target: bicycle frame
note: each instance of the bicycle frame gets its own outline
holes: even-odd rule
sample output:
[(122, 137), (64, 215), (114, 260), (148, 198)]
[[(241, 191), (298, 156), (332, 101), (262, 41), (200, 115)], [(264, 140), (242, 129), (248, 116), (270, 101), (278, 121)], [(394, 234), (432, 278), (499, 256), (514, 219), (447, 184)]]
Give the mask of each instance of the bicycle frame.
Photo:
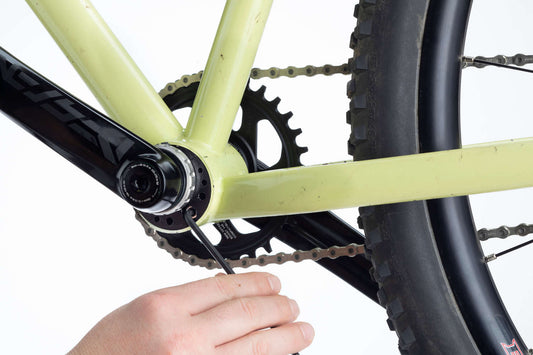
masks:
[[(248, 174), (244, 163), (238, 152), (227, 143), (268, 15), (272, 0), (252, 0), (248, 1), (228, 0), (219, 27), (187, 126), (181, 127), (161, 99), (149, 84), (89, 1), (49, 0), (26, 0), (75, 67), (112, 119), (153, 145), (166, 142), (185, 147), (202, 158), (211, 176), (213, 193), (209, 208), (200, 221), (202, 223), (231, 218), (269, 216), (304, 213), (359, 206), (464, 195), (533, 186), (533, 166), (518, 164), (533, 156), (533, 138), (472, 146), (456, 150), (358, 162), (344, 162)], [(488, 166), (499, 167), (489, 171)]]

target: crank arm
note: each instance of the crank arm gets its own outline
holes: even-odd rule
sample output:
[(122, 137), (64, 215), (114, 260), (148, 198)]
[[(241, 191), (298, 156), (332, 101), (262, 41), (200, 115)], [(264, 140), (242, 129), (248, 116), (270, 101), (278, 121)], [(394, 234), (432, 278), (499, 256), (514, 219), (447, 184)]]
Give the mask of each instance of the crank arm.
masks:
[(73, 96), (15, 58), (0, 47), (0, 109), (16, 123), (75, 165), (136, 208), (148, 212), (157, 213), (172, 208), (182, 189), (181, 175), (176, 163), (160, 149), (156, 148)]

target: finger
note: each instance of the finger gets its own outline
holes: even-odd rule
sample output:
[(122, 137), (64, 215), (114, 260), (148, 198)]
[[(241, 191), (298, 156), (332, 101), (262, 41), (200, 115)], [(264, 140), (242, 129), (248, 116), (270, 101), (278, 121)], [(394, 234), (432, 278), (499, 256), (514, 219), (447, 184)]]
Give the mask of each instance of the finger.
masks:
[(220, 355), (241, 354), (290, 354), (298, 352), (309, 346), (314, 338), (314, 329), (307, 323), (298, 322), (284, 325), (279, 327), (267, 330), (254, 332), (236, 340), (222, 345), (216, 348), (216, 353)]
[(274, 274), (254, 272), (234, 275), (222, 275), (189, 283), (176, 287), (166, 289), (161, 291), (175, 295), (179, 300), (181, 309), (187, 309), (191, 315), (200, 313), (214, 307), (219, 304), (236, 298), (273, 295), (279, 293), (281, 286), (280, 280)]
[(265, 328), (284, 324), (295, 320), (300, 312), (296, 302), (284, 296), (274, 295), (272, 296), (265, 296), (241, 298), (232, 300), (221, 304), (205, 312), (196, 315), (193, 318), (194, 325), (200, 329), (204, 330), (214, 345), (219, 345), (234, 340), (254, 331)]

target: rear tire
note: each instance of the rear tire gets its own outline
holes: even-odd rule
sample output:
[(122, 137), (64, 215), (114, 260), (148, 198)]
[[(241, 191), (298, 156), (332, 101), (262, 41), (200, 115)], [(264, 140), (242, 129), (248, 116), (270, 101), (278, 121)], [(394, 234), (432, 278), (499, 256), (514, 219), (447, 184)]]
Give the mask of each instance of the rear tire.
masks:
[[(373, 275), (380, 287), (378, 298), (387, 311), (389, 327), (398, 333), (400, 352), (412, 354), (450, 354), (503, 353), (502, 343), (511, 344), (514, 338), (525, 349), (502, 305), (487, 268), (482, 261), (481, 249), (476, 238), (467, 198), (459, 198), (367, 207), (360, 208), (360, 225), (365, 229), (367, 253), (373, 264)], [(355, 11), (358, 22), (350, 42), (355, 54), (351, 62), (352, 78), (348, 85), (350, 109), (346, 118), (353, 128), (348, 147), (355, 160), (361, 160), (456, 148), (460, 146), (458, 98), (462, 50), (470, 5), (466, 0), (419, 0), (407, 1), (385, 0), (361, 0)], [(489, 302), (488, 308), (476, 309), (476, 302)], [(466, 252), (456, 251), (464, 247)], [(480, 295), (481, 290), (489, 295)]]

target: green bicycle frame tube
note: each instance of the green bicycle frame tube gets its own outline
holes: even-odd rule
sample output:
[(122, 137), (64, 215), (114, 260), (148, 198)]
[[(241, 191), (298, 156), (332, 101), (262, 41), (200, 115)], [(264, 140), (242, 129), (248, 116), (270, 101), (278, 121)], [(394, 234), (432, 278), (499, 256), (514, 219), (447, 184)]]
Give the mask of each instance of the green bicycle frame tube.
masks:
[(186, 131), (186, 138), (196, 143), (201, 143), (207, 145), (210, 151), (219, 155), (227, 144), (236, 115), (243, 95), (270, 10), (273, 0), (228, 0), (226, 4), (213, 46), (192, 108)]
[(115, 121), (153, 145), (166, 141), (180, 139), (183, 134), (183, 129), (170, 111), (102, 19), (89, 0), (27, 0), (27, 2), (71, 62), (110, 117)]
[(533, 164), (523, 164), (533, 157), (533, 139), (525, 139), (483, 144), (455, 150), (357, 162), (344, 162), (247, 174), (244, 160), (227, 142), (273, 0), (228, 0), (185, 132), (144, 77), (88, 0), (26, 0), (30, 5), (112, 118), (153, 145), (166, 141), (189, 148), (205, 161), (212, 183), (212, 198), (208, 209), (201, 219), (201, 223), (226, 219), (294, 214), (370, 205), (456, 196), (533, 186)]
[(228, 178), (224, 182), (222, 202), (215, 216), (217, 220), (238, 217), (249, 217), (304, 213), (351, 207), (447, 197), (533, 186), (533, 164), (523, 164), (533, 157), (533, 139), (519, 140), (472, 146), (462, 149), (356, 162), (347, 162), (269, 171)]

